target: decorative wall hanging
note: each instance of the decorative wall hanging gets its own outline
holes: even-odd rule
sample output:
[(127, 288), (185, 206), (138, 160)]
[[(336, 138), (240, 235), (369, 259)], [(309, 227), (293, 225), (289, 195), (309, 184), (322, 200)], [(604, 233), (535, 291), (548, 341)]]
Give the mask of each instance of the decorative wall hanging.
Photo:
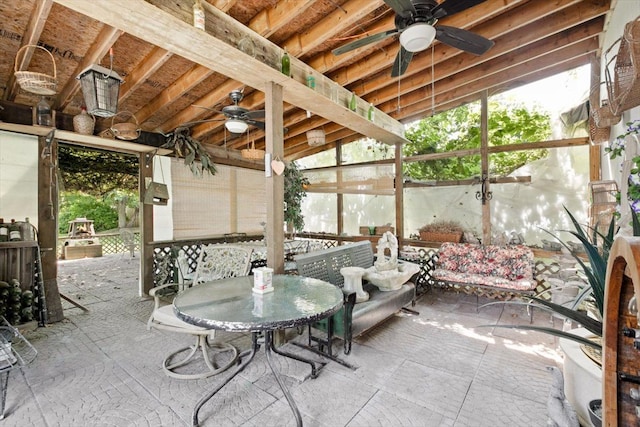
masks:
[(282, 175), (285, 169), (285, 164), (284, 162), (280, 160), (278, 156), (277, 156), (271, 161), (271, 165), (273, 172), (277, 175)]

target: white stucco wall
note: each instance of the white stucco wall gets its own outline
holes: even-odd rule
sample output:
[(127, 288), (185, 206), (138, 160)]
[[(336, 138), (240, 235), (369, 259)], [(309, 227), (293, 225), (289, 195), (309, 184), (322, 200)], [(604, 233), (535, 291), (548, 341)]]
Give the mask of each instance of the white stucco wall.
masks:
[(37, 173), (39, 156), (38, 149), (38, 140), (37, 136), (24, 135), (10, 132), (0, 131), (0, 216), (8, 223), (13, 217), (17, 221), (24, 221), (27, 216), (33, 225), (38, 226), (38, 177)]

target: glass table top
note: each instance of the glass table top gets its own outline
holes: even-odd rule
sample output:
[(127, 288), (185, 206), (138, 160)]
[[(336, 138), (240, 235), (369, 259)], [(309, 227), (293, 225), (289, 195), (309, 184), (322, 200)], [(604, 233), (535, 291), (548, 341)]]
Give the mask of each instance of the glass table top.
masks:
[(339, 310), (342, 306), (343, 294), (339, 288), (329, 283), (315, 279), (291, 275), (273, 275), (274, 291), (266, 294), (257, 294), (252, 291), (253, 283), (253, 276), (232, 278), (201, 284), (185, 290), (176, 296), (173, 303), (177, 316), (183, 321), (206, 328), (234, 331), (254, 331), (280, 329), (304, 325), (327, 317)]

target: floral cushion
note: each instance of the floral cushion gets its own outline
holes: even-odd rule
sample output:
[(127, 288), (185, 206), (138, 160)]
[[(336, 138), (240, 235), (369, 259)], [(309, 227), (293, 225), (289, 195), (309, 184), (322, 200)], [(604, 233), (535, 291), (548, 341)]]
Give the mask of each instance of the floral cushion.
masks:
[(484, 246), (465, 243), (461, 244), (453, 243), (443, 243), (440, 248), (436, 268), (432, 273), (432, 277), (437, 280), (473, 285), (482, 285), (524, 291), (534, 290), (537, 284), (533, 277), (534, 265), (533, 252), (528, 247), (521, 245), (505, 246), (488, 245)]

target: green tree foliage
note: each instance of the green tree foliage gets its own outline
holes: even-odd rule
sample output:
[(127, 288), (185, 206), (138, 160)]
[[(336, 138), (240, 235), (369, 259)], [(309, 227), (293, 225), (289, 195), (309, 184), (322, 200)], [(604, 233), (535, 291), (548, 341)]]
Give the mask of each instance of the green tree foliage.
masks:
[(284, 174), (284, 200), (286, 204), (286, 209), (284, 213), (284, 221), (293, 226), (294, 230), (303, 230), (304, 224), (304, 218), (302, 214), (301, 207), (302, 200), (306, 197), (306, 186), (309, 185), (309, 181), (298, 167), (294, 161), (287, 164)]
[(68, 230), (69, 222), (75, 218), (84, 217), (94, 221), (94, 227), (96, 232), (114, 229), (118, 226), (118, 215), (116, 209), (109, 203), (93, 196), (79, 191), (66, 191), (61, 193), (60, 197), (59, 216), (59, 233), (66, 234)]
[(129, 155), (82, 148), (65, 145), (60, 145), (58, 151), (60, 172), (63, 186), (68, 191), (79, 191), (99, 197), (103, 196), (114, 190), (124, 189), (138, 193), (138, 161), (136, 157)]
[[(481, 144), (480, 121), (480, 103), (474, 103), (461, 106), (422, 120), (406, 131), (405, 137), (411, 141), (403, 147), (404, 155), (409, 156), (479, 148)], [(520, 105), (511, 105), (493, 101), (489, 103), (489, 146), (498, 146), (547, 140), (551, 135), (550, 118), (548, 114)], [(480, 155), (469, 155), (467, 156), (416, 162), (407, 162), (404, 166), (404, 174), (416, 180), (451, 180), (468, 178), (481, 175)], [(505, 176), (524, 165), (547, 155), (547, 150), (540, 149), (492, 154), (490, 158), (490, 171), (492, 175)]]

